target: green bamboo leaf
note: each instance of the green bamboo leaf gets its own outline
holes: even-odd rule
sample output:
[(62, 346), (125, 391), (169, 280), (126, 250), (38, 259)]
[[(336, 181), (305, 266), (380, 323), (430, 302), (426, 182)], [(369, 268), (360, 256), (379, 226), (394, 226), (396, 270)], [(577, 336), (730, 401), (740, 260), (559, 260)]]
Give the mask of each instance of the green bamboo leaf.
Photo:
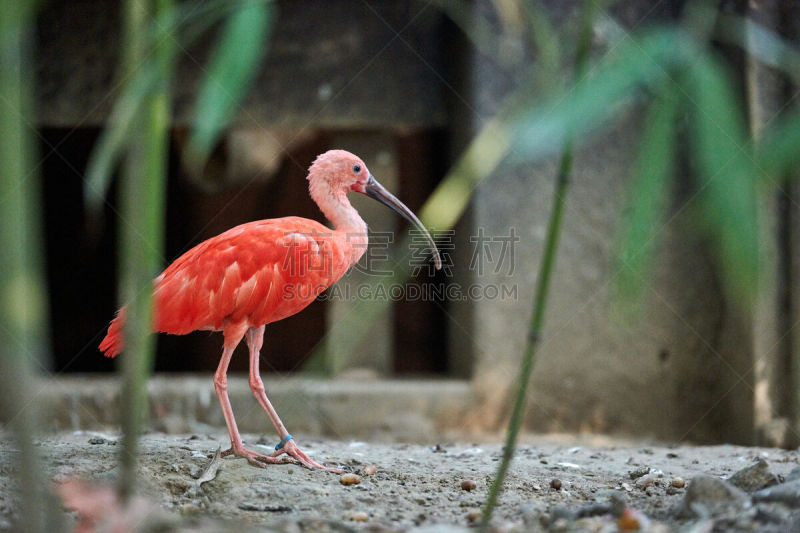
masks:
[(780, 118), (769, 124), (756, 148), (756, 158), (759, 172), (765, 176), (773, 176), (788, 171), (791, 165), (796, 164), (800, 158), (800, 109), (795, 109), (789, 112), (784, 112)]
[(640, 39), (631, 39), (611, 55), (600, 62), (596, 68), (581, 77), (567, 93), (550, 99), (542, 105), (526, 107), (511, 120), (515, 133), (511, 149), (518, 158), (536, 159), (557, 153), (571, 132), (588, 133), (619, 112), (625, 106), (630, 104), (637, 88), (641, 86), (656, 86), (662, 83), (671, 67), (684, 61), (693, 54), (694, 47), (690, 38), (682, 33), (670, 30), (657, 30)]
[[(127, 148), (136, 117), (143, 111), (144, 103), (163, 80), (164, 70), (159, 66), (159, 61), (173, 62), (179, 49), (189, 47), (212, 26), (239, 4), (232, 0), (200, 1), (183, 3), (178, 7), (171, 7), (158, 15), (147, 30), (147, 48), (151, 51), (136, 71), (128, 73), (129, 77), (123, 79), (121, 88), (106, 125), (90, 157), (85, 176), (84, 201), (90, 213), (97, 214), (104, 201), (114, 172)], [(181, 46), (170, 46), (165, 53), (153, 53), (173, 38)]]
[(715, 37), (722, 42), (739, 46), (746, 52), (763, 63), (786, 73), (796, 83), (800, 82), (800, 53), (792, 43), (784, 39), (780, 35), (749, 18), (726, 13), (719, 15), (719, 22), (716, 27)]
[(673, 91), (672, 84), (664, 84), (661, 93), (653, 102), (646, 118), (641, 144), (628, 194), (627, 207), (624, 212), (620, 233), (619, 250), (617, 255), (619, 276), (616, 280), (621, 302), (626, 308), (633, 308), (640, 302), (646, 276), (651, 271), (658, 231), (667, 205), (669, 185), (673, 178), (676, 136), (676, 116), (679, 100), (671, 95)]
[(704, 55), (699, 55), (689, 64), (687, 92), (695, 107), (690, 114), (694, 156), (700, 174), (699, 190), (702, 221), (713, 240), (726, 289), (741, 304), (748, 305), (755, 296), (759, 272), (759, 225), (757, 203), (757, 184), (754, 157), (738, 102), (733, 92), (733, 84), (717, 62)]
[(85, 177), (84, 200), (90, 212), (97, 213), (104, 202), (113, 173), (120, 160), (121, 156), (125, 150), (133, 128), (133, 124), (141, 112), (145, 101), (152, 92), (158, 81), (159, 71), (149, 61), (134, 76), (116, 101), (108, 120), (108, 124), (101, 134), (88, 162)]
[(265, 54), (268, 40), (275, 14), (275, 8), (272, 3), (261, 0), (245, 0), (229, 17), (214, 51), (208, 73), (200, 89), (196, 105), (193, 129), (188, 145), (186, 159), (192, 168), (201, 168), (219, 137), (222, 130), (234, 116), (237, 106), (255, 78), (260, 61)]
[(526, 0), (520, 5), (526, 14), (529, 30), (530, 40), (537, 55), (539, 86), (544, 94), (552, 94), (559, 85), (559, 70), (562, 58), (559, 37), (549, 18), (547, 11), (535, 0)]

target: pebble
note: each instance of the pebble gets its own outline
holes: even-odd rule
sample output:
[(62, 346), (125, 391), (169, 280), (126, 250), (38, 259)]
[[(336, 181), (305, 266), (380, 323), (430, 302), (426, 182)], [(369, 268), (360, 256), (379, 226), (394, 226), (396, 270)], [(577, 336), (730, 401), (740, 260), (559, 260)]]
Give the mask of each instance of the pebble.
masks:
[(481, 516), (481, 512), (477, 510), (473, 510), (475, 511), (472, 511), (467, 514), (467, 518), (468, 522), (472, 523), (476, 523), (480, 520)]
[(698, 475), (690, 481), (677, 516), (684, 518), (704, 518), (717, 515), (733, 507), (741, 507), (749, 504), (749, 498), (747, 494), (738, 488), (718, 478), (705, 475)]
[(552, 489), (557, 490), (561, 490), (562, 486), (562, 482), (559, 478), (555, 478), (551, 480), (550, 485)]
[(754, 501), (759, 502), (768, 502), (779, 503), (796, 508), (800, 508), (800, 480), (793, 480), (776, 486), (765, 488), (755, 492), (752, 496)]
[(372, 464), (368, 465), (363, 468), (363, 473), (366, 475), (374, 475), (376, 474), (378, 470), (376, 466)]
[(786, 477), (785, 481), (788, 482), (799, 480), (800, 480), (800, 466), (793, 468)]
[(608, 503), (595, 502), (579, 507), (576, 514), (578, 518), (597, 516), (611, 513), (612, 505)]
[(468, 491), (472, 491), (476, 488), (476, 484), (475, 481), (471, 480), (463, 480), (460, 485), (462, 490)]
[(684, 488), (685, 486), (685, 481), (683, 478), (679, 477), (673, 477), (670, 483), (671, 487), (678, 488)]
[(635, 484), (638, 488), (643, 489), (655, 485), (657, 482), (657, 476), (653, 474), (647, 474), (640, 477), (636, 480)]
[(772, 523), (776, 524), (787, 523), (792, 524), (792, 515), (798, 513), (782, 505), (775, 505), (771, 503), (757, 503), (755, 511), (755, 519), (760, 522)]
[(641, 512), (627, 507), (617, 521), (617, 524), (620, 531), (636, 531), (645, 528), (649, 525), (649, 519)]
[(360, 484), (361, 479), (358, 475), (350, 473), (346, 473), (341, 475), (339, 480), (341, 484), (347, 486)]
[(357, 511), (357, 512), (352, 513), (349, 518), (350, 521), (361, 522), (367, 522), (368, 520), (368, 514), (365, 512), (361, 511)]
[(777, 476), (770, 471), (768, 463), (763, 458), (759, 458), (755, 463), (736, 472), (728, 480), (729, 483), (747, 492), (753, 492), (771, 486), (778, 484)]
[(530, 501), (520, 506), (519, 512), (525, 525), (530, 528), (537, 524), (539, 524), (542, 518), (546, 513), (547, 509), (547, 505), (542, 502), (534, 500), (535, 501)]
[(630, 479), (634, 480), (650, 473), (650, 468), (647, 466), (642, 466), (644, 467), (637, 468), (629, 472)]
[(609, 498), (610, 508), (612, 516), (616, 517), (620, 517), (623, 513), (627, 506), (627, 494), (624, 492), (614, 490), (609, 494)]
[(565, 521), (570, 522), (574, 521), (577, 517), (575, 510), (568, 506), (564, 505), (557, 505), (552, 509), (551, 524), (551, 529), (558, 529), (554, 526), (556, 522), (564, 520)]
[(180, 513), (184, 515), (193, 515), (201, 513), (203, 511), (201, 507), (193, 503), (188, 503), (183, 505), (179, 509)]

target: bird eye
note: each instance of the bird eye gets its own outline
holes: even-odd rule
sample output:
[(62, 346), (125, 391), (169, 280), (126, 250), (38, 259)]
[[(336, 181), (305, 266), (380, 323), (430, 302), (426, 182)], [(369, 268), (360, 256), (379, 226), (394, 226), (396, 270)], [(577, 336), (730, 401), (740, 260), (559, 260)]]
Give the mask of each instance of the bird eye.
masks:
[(361, 170), (361, 166), (357, 164), (355, 166), (354, 164), (353, 171), (355, 173), (359, 173)]

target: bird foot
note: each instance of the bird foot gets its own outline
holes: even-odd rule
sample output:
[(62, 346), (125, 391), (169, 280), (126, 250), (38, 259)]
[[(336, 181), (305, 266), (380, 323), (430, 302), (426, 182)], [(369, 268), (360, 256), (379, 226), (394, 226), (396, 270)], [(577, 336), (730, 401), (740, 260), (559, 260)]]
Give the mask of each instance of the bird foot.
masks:
[[(312, 459), (297, 446), (293, 440), (289, 440), (279, 449), (271, 454), (270, 453), (270, 458), (275, 459), (281, 458), (299, 462), (303, 466), (309, 469), (319, 469), (337, 474), (341, 474), (345, 472), (337, 468), (327, 467), (320, 463)], [(290, 457), (279, 457), (284, 454), (288, 455)]]
[(231, 448), (222, 452), (220, 457), (224, 457), (230, 455), (247, 459), (248, 463), (256, 467), (265, 468), (267, 464), (293, 464), (297, 465), (302, 464), (300, 460), (289, 457), (278, 457), (273, 454), (269, 456), (248, 450), (241, 446), (240, 447), (232, 446)]

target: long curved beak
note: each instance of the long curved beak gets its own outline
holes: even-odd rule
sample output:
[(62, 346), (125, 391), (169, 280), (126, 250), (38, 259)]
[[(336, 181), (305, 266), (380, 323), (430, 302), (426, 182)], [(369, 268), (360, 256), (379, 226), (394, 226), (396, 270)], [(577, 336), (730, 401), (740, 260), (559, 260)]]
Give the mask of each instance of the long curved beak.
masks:
[(441, 269), (441, 260), (439, 252), (433, 239), (430, 234), (419, 219), (410, 209), (376, 181), (374, 177), (370, 174), (369, 178), (365, 186), (365, 193), (372, 198), (387, 206), (400, 215), (419, 230), (425, 235), (430, 246), (436, 270)]

